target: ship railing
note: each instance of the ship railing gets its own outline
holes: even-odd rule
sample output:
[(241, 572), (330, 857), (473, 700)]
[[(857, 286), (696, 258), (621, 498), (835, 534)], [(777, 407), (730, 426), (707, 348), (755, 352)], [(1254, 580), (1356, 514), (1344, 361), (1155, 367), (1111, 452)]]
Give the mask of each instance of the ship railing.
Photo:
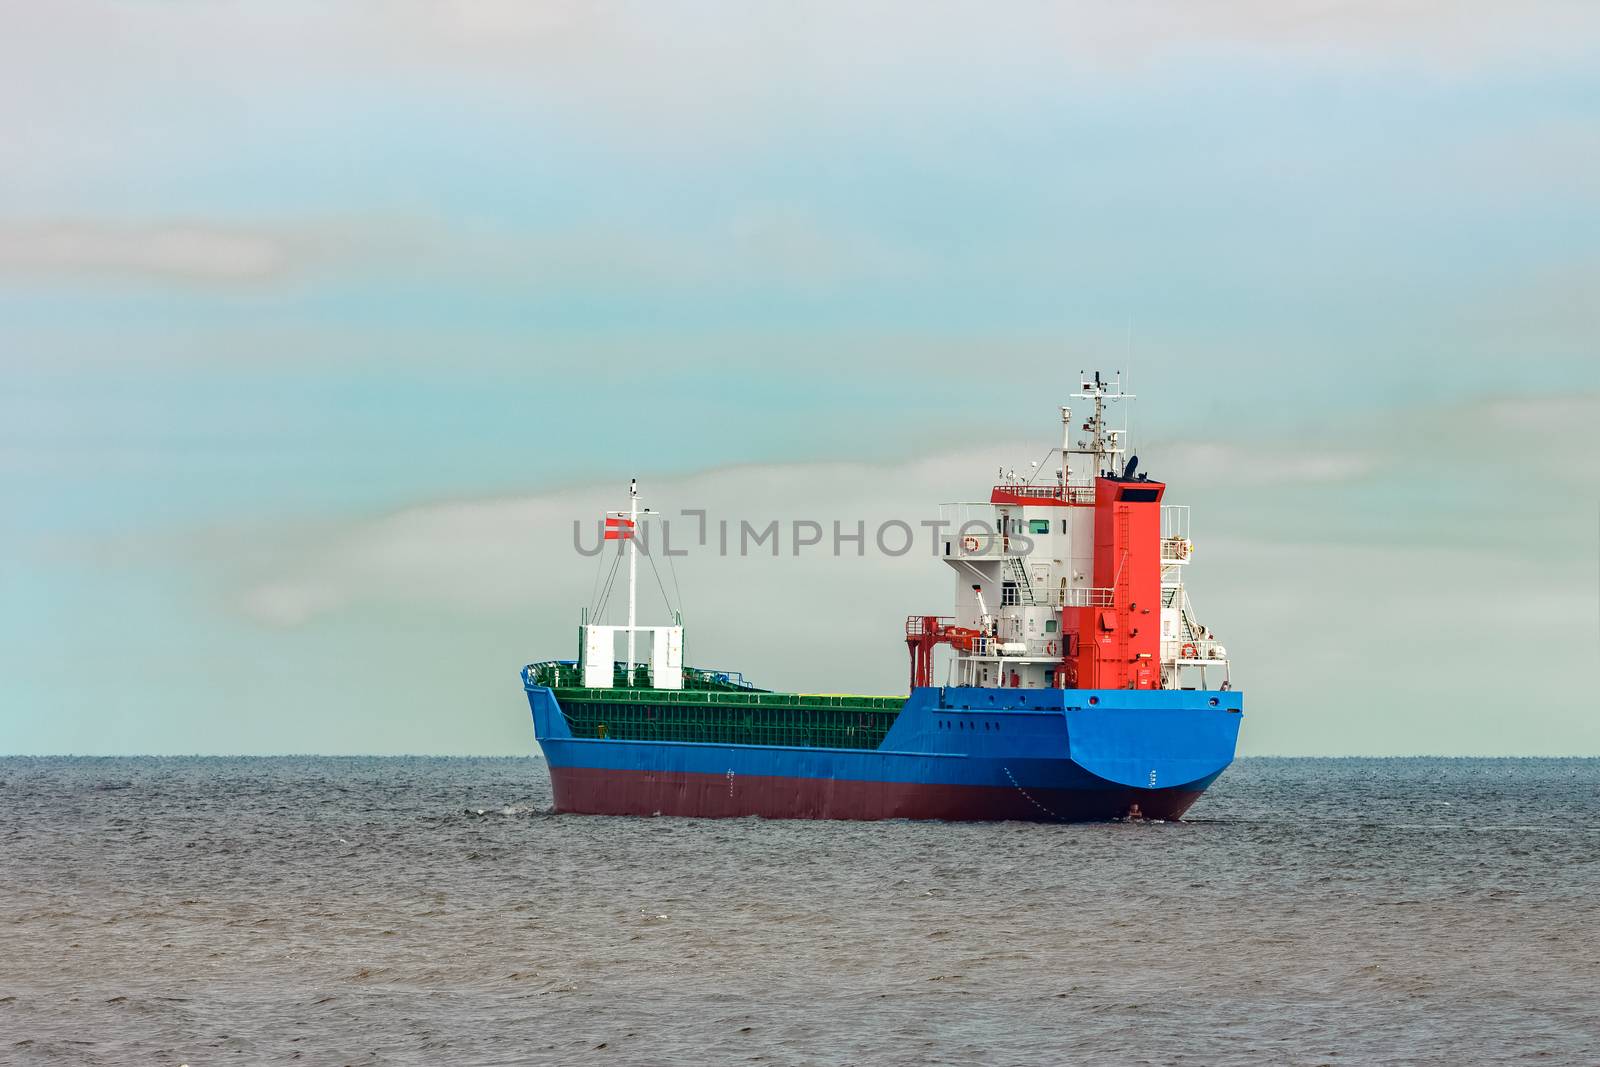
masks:
[(1021, 643), (1025, 645), (1024, 657), (1031, 659), (1059, 659), (1078, 654), (1078, 644), (1076, 632), (1064, 635), (1048, 635), (1023, 639), (1016, 636), (974, 637), (971, 651), (974, 658), (996, 658), (1002, 655), (998, 646)]
[(683, 667), (684, 688), (695, 690), (766, 692), (745, 679), (741, 672), (688, 667)]
[(575, 704), (584, 702), (618, 704), (769, 707), (812, 708), (847, 708), (869, 710), (899, 711), (906, 703), (906, 696), (880, 696), (845, 694), (814, 694), (767, 691), (756, 689), (723, 692), (700, 690), (656, 690), (650, 691), (575, 687), (573, 691), (562, 698)]
[(1062, 590), (1058, 589), (1045, 596), (1045, 602), (1051, 606), (1068, 607), (1109, 607), (1114, 605), (1114, 589), (1110, 587), (1073, 587)]
[(1110, 587), (1077, 587), (1048, 589), (1041, 583), (1034, 583), (1031, 600), (1024, 598), (1019, 590), (1009, 581), (1002, 586), (1001, 607), (1031, 606), (1066, 607), (1109, 607), (1114, 605), (1115, 591)]
[[(740, 672), (684, 667), (682, 673), (684, 690), (765, 692), (747, 681)], [(578, 688), (583, 686), (581, 665), (576, 660), (550, 660), (527, 665), (525, 669), (526, 678), (534, 684), (551, 688)], [(624, 661), (613, 661), (612, 689), (651, 689), (654, 684), (649, 664), (636, 663), (631, 679)]]
[(1096, 497), (1096, 486), (1050, 484), (1036, 485), (1022, 483), (994, 484), (992, 494), (1014, 497), (1025, 502), (1030, 499), (1048, 500), (1076, 504), (1094, 504)]
[(1161, 646), (1162, 660), (1169, 662), (1181, 662), (1186, 663), (1205, 662), (1226, 663), (1226, 650), (1222, 642), (1213, 638), (1191, 638), (1186, 640), (1163, 640)]
[(527, 665), (524, 670), (525, 678), (533, 684), (552, 688), (561, 686), (578, 684), (579, 668), (577, 661), (567, 660), (548, 660)]
[(1162, 539), (1188, 539), (1190, 535), (1190, 507), (1186, 505), (1170, 505), (1162, 504), (1161, 509), (1161, 535)]
[[(528, 678), (538, 685), (554, 688), (578, 687), (582, 685), (582, 668), (580, 662), (573, 660), (551, 660), (530, 665), (526, 670)], [(614, 661), (612, 675), (612, 686), (619, 688), (651, 688), (651, 674), (648, 663), (635, 663), (633, 677), (629, 678), (626, 662)], [(686, 683), (693, 669), (685, 669)]]
[(1011, 534), (1004, 532), (992, 532), (992, 527), (984, 528), (968, 525), (947, 537), (947, 555), (968, 559), (987, 559), (1019, 556), (1020, 552), (1013, 549), (1022, 547), (1014, 541)]
[(1165, 537), (1160, 544), (1160, 555), (1163, 562), (1187, 563), (1193, 555), (1193, 544), (1187, 537)]

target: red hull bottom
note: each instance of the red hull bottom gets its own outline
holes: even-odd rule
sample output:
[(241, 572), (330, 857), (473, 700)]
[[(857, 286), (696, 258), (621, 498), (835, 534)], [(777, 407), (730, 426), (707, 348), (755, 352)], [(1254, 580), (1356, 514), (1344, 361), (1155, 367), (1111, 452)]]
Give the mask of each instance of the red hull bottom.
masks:
[(829, 779), (623, 770), (550, 766), (556, 810), (561, 813), (647, 816), (656, 815), (711, 818), (738, 817), (869, 820), (894, 819), (1068, 821), (1100, 821), (1130, 816), (1176, 820), (1200, 797), (1202, 791), (1179, 789), (1146, 790), (1113, 786), (1090, 790), (1051, 790)]

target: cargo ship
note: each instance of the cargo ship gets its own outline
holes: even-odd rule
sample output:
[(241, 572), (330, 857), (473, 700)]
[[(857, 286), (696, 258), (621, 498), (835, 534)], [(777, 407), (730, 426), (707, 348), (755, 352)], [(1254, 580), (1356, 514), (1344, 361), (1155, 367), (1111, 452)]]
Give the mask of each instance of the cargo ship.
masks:
[(641, 816), (1068, 821), (1180, 818), (1233, 760), (1242, 716), (1242, 692), (1232, 687), (1226, 648), (1196, 619), (1183, 579), (1194, 556), (1188, 508), (1164, 504), (1166, 485), (1147, 476), (1127, 447), (1127, 430), (1108, 425), (1108, 406), (1131, 398), (1118, 377), (1080, 375), (1081, 419), (1061, 405), (1062, 440), (1023, 477), (1002, 468), (985, 501), (943, 505), (937, 530), (940, 563), (952, 573), (956, 595), (951, 615), (911, 614), (903, 635), (909, 663), (907, 696), (870, 696), (766, 691), (735, 672), (686, 666), (682, 615), (652, 626), (636, 622), (640, 527), (651, 519), (631, 482), (628, 508), (604, 517), (604, 539), (619, 541), (611, 573), (628, 563), (627, 622), (602, 624), (587, 608), (580, 622), (578, 658), (530, 663), (521, 672), (558, 812)]

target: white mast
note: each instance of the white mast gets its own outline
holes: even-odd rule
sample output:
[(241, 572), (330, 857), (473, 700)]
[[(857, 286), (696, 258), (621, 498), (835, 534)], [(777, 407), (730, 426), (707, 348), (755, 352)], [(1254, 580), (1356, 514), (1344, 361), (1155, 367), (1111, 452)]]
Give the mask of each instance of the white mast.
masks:
[(1059, 480), (1064, 487), (1069, 481), (1069, 465), (1068, 456), (1071, 449), (1071, 436), (1072, 432), (1070, 407), (1064, 405), (1060, 407), (1062, 424), (1061, 467), (1059, 474)]
[(627, 684), (632, 686), (635, 663), (636, 587), (638, 497), (637, 482), (636, 478), (630, 480), (629, 547), (629, 575), (627, 637)]
[[(626, 674), (621, 683), (624, 687), (634, 687), (637, 668), (649, 665), (649, 687), (674, 690), (683, 689), (682, 643), (683, 631), (681, 620), (672, 625), (639, 625), (637, 595), (637, 566), (640, 545), (632, 543), (627, 546), (629, 560), (627, 618), (625, 626), (590, 621), (587, 611), (580, 629), (580, 661), (582, 685), (588, 688), (610, 688), (617, 685), (615, 634), (626, 630)], [(606, 511), (604, 540), (618, 539), (636, 542), (641, 535), (638, 522), (656, 513), (639, 505), (637, 479), (630, 479), (628, 510)], [(594, 612), (596, 620), (609, 608), (612, 583), (616, 574), (614, 569), (606, 579), (606, 587)], [(641, 630), (647, 634), (644, 654), (649, 658), (641, 660), (636, 638)]]

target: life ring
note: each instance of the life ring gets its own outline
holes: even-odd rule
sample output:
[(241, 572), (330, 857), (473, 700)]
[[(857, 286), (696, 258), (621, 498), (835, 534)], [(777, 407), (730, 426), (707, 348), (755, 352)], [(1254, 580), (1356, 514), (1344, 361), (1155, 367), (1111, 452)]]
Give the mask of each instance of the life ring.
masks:
[(1054, 655), (1056, 651), (1055, 642), (1051, 641), (1046, 643), (1046, 655)]
[(1182, 647), (1180, 653), (1180, 658), (1187, 659), (1199, 659), (1197, 646), (1192, 642), (1186, 642)]
[(978, 551), (980, 544), (979, 538), (969, 535), (962, 538), (962, 546), (965, 552), (972, 553)]

